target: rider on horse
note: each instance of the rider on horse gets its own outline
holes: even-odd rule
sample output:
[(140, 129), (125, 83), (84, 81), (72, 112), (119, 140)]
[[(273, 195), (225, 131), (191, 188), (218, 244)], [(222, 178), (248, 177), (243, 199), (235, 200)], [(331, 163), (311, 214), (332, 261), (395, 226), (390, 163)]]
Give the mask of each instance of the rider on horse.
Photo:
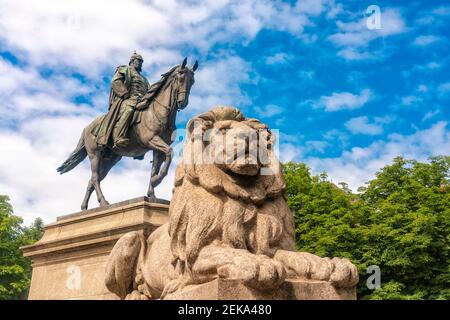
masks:
[(94, 134), (96, 135), (96, 141), (98, 145), (106, 146), (112, 134), (114, 140), (114, 148), (119, 148), (127, 144), (129, 140), (126, 136), (128, 130), (132, 123), (133, 115), (136, 107), (148, 90), (149, 86), (148, 80), (141, 74), (143, 59), (141, 55), (134, 52), (130, 59), (128, 66), (124, 65), (118, 67), (112, 79), (109, 103), (109, 110)]
[[(111, 86), (109, 109), (107, 114), (97, 118), (84, 128), (77, 146), (70, 155), (56, 170), (62, 174), (73, 169), (88, 156), (91, 164), (91, 177), (81, 206), (83, 210), (87, 209), (90, 196), (95, 189), (100, 206), (108, 205), (100, 187), (100, 183), (106, 176), (111, 168), (123, 157), (131, 157), (142, 160), (146, 152), (153, 150), (152, 168), (150, 181), (147, 195), (151, 200), (155, 198), (154, 189), (167, 174), (173, 155), (171, 144), (176, 121), (176, 113), (188, 106), (190, 90), (194, 82), (194, 73), (199, 65), (196, 61), (192, 68), (186, 67), (187, 57), (183, 60), (182, 64), (173, 67), (167, 72), (161, 75), (161, 79), (149, 86), (147, 81), (140, 73), (143, 58), (135, 53), (130, 60), (129, 66), (120, 66), (115, 73)], [(115, 147), (110, 144), (111, 140), (115, 140)], [(123, 141), (125, 145), (119, 146)], [(130, 139), (127, 144), (126, 138)]]

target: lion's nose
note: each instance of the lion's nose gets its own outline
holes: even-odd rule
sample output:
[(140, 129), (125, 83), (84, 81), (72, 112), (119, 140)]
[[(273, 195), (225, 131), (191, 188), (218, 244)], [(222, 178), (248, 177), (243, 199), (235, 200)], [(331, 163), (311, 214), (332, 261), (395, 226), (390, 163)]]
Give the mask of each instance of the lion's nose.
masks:
[(241, 163), (237, 161), (233, 162), (230, 169), (234, 172), (243, 175), (253, 176), (257, 174), (259, 169), (259, 165), (255, 162), (246, 160), (245, 162)]

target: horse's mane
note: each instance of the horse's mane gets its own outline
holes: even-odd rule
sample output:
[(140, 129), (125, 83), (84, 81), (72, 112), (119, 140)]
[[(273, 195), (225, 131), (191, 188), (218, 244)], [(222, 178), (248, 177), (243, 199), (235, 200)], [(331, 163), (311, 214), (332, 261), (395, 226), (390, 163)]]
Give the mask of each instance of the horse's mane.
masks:
[(166, 83), (172, 74), (179, 66), (178, 65), (173, 67), (169, 70), (169, 71), (161, 75), (161, 79), (151, 85), (147, 91), (148, 92), (144, 95), (143, 100), (145, 99), (148, 100), (148, 105), (152, 102), (159, 93)]

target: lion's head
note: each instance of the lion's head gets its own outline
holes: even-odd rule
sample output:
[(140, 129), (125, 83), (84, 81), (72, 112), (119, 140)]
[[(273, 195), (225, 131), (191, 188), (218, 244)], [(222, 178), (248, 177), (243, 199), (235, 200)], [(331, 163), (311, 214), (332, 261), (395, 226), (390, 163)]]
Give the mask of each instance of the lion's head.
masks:
[[(263, 194), (263, 199), (268, 194), (281, 194), (285, 186), (281, 173), (279, 163), (274, 155), (272, 147), (273, 137), (267, 126), (256, 119), (248, 119), (236, 108), (224, 106), (219, 106), (190, 120), (187, 125), (188, 136), (183, 149), (183, 159), (176, 176), (175, 186), (182, 180), (185, 174), (194, 179), (198, 179), (200, 184), (211, 191), (226, 188), (227, 180), (234, 184), (245, 186), (250, 192), (257, 193), (257, 189), (249, 190), (256, 186)], [(230, 189), (230, 196), (240, 196)], [(213, 177), (209, 174), (204, 176), (205, 171), (214, 173)], [(257, 195), (253, 194), (253, 201), (257, 201)], [(265, 185), (268, 181), (271, 185), (269, 189)], [(266, 183), (260, 184), (263, 179)], [(245, 194), (244, 190), (239, 191)], [(204, 179), (207, 175), (209, 179)]]
[[(187, 125), (188, 134), (183, 149), (183, 157), (176, 170), (174, 194), (171, 202), (170, 215), (170, 231), (174, 261), (180, 261), (188, 266), (192, 265), (202, 248), (213, 241), (217, 241), (235, 248), (246, 249), (255, 253), (267, 253), (271, 246), (277, 246), (279, 241), (293, 238), (293, 228), (292, 217), (283, 197), (285, 186), (279, 162), (273, 151), (273, 135), (266, 125), (255, 119), (248, 119), (236, 108), (219, 106), (190, 120)], [(282, 237), (288, 232), (290, 237)]]

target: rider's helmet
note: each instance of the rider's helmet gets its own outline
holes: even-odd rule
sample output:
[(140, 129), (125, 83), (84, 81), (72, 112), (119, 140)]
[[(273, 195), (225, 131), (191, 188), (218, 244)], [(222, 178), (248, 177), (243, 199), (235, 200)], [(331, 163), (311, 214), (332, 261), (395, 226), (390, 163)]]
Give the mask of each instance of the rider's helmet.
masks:
[(134, 52), (131, 57), (129, 62), (129, 66), (133, 60), (137, 59), (142, 61), (143, 63), (143, 59), (142, 56), (134, 51)]

